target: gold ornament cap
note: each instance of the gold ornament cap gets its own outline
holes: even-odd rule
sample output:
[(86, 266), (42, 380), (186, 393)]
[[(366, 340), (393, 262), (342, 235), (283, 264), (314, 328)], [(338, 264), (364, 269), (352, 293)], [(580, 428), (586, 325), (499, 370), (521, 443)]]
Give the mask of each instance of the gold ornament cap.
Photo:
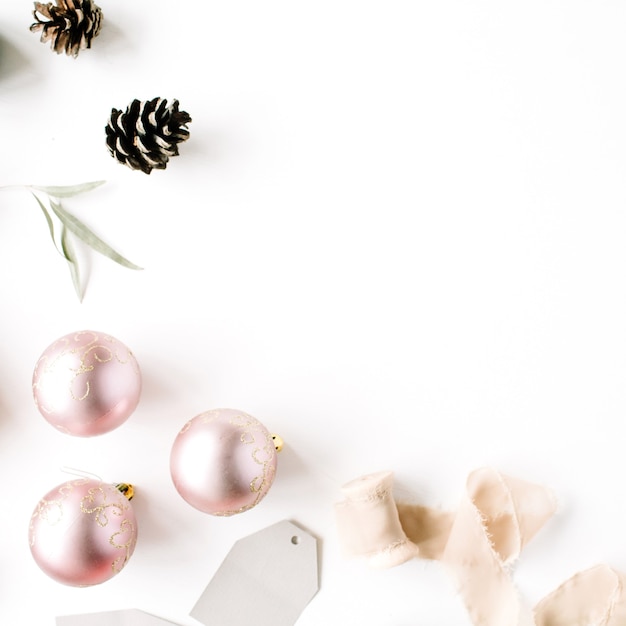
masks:
[(282, 438), (277, 434), (272, 434), (272, 439), (274, 443), (276, 451), (281, 452), (284, 446), (284, 442)]
[(126, 483), (119, 483), (114, 486), (130, 501), (134, 496), (134, 489), (133, 485)]

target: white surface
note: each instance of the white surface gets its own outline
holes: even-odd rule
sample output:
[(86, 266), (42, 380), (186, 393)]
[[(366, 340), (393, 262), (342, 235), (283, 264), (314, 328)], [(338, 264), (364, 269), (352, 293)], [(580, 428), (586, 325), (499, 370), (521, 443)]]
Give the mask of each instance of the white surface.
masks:
[(148, 614), (142, 611), (135, 609), (129, 609), (118, 611), (108, 611), (97, 613), (92, 613), (58, 617), (56, 621), (56, 626), (177, 626), (176, 624)]
[[(515, 577), (528, 602), (535, 603), (573, 572), (603, 561), (626, 570), (623, 429), (626, 406), (626, 80), (625, 4), (607, 1), (449, 1), (190, 2), (176, 5), (138, 0), (104, 5), (105, 30), (77, 60), (56, 56), (31, 33), (28, 3), (4, 2), (0, 11), (0, 114), (4, 152), (0, 183), (68, 184), (106, 178), (107, 186), (65, 204), (145, 271), (133, 273), (93, 254), (86, 301), (78, 305), (63, 261), (52, 248), (41, 212), (26, 191), (0, 191), (1, 280), (0, 457), (6, 482), (1, 510), (0, 623), (52, 626), (56, 615), (136, 607), (185, 626), (195, 623), (187, 614), (231, 546), (239, 538), (287, 517), (306, 527), (322, 541), (321, 589), (297, 625), (388, 626), (469, 624), (463, 608), (439, 565), (417, 561), (382, 573), (341, 558), (331, 510), (341, 484), (365, 472), (394, 468), (400, 495), (453, 509), (470, 470), (484, 464), (553, 487), (562, 504), (558, 515), (525, 550)], [(40, 496), (65, 478), (63, 464), (136, 484), (140, 535), (135, 554), (121, 575), (97, 588), (60, 587), (38, 570), (27, 547), (28, 517)], [(200, 411), (223, 406), (246, 410), (287, 441), (273, 490), (258, 508), (234, 519), (213, 519), (192, 509), (175, 493), (168, 471), (169, 447), (182, 424)], [(35, 411), (29, 382), (37, 356), (54, 338), (85, 327), (109, 332), (131, 346), (143, 370), (145, 385), (139, 409), (123, 427), (98, 439), (75, 439), (56, 432)], [(118, 165), (106, 152), (103, 131), (110, 108), (157, 96), (176, 98), (192, 116), (191, 137), (167, 169), (146, 176)]]

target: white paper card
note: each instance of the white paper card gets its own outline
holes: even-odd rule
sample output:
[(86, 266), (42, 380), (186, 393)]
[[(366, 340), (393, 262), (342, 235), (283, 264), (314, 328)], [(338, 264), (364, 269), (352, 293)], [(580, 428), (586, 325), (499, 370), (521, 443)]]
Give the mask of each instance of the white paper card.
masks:
[(136, 609), (114, 611), (79, 615), (56, 617), (56, 626), (178, 626), (172, 622), (159, 618)]
[(318, 591), (317, 541), (314, 537), (289, 521), (283, 521), (237, 541), (212, 579), (191, 612), (191, 616), (208, 626), (293, 626), (308, 603)]

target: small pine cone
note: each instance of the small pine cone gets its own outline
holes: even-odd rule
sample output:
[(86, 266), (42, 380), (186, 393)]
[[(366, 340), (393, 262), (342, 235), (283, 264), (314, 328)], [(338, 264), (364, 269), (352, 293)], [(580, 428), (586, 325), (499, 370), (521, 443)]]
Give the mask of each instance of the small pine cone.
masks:
[(92, 39), (98, 35), (100, 31), (103, 17), (101, 9), (91, 0), (56, 0), (56, 7), (51, 3), (44, 4), (39, 2), (34, 2), (35, 8), (33, 15), (36, 21), (29, 27), (32, 32), (42, 31), (40, 40), (44, 43), (51, 41), (51, 48), (59, 54), (63, 52), (70, 56), (77, 57), (80, 50), (90, 48)]
[(132, 169), (138, 169), (149, 175), (153, 168), (165, 170), (169, 157), (179, 155), (178, 144), (188, 139), (189, 135), (186, 125), (193, 120), (186, 111), (179, 111), (179, 101), (174, 99), (170, 106), (165, 99), (155, 98), (149, 101), (140, 102), (137, 98), (128, 106), (125, 112), (113, 108), (106, 128), (107, 144), (110, 154), (120, 162), (127, 165)]

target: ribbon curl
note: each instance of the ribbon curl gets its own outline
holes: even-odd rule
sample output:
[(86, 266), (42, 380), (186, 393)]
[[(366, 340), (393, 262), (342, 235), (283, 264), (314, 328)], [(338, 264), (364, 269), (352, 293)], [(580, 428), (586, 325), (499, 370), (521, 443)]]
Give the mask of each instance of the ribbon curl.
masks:
[(475, 626), (626, 626), (626, 576), (605, 565), (598, 565), (575, 575), (546, 597), (532, 610), (522, 604), (510, 575), (510, 569), (524, 547), (556, 511), (556, 502), (551, 492), (543, 487), (484, 468), (473, 471), (467, 479), (466, 493), (457, 511), (453, 513), (411, 504), (396, 503), (392, 496), (393, 472), (381, 472), (364, 476), (341, 487), (345, 500), (336, 505), (337, 527), (346, 556), (365, 556), (372, 567), (392, 567), (413, 558), (440, 560), (452, 576)]

